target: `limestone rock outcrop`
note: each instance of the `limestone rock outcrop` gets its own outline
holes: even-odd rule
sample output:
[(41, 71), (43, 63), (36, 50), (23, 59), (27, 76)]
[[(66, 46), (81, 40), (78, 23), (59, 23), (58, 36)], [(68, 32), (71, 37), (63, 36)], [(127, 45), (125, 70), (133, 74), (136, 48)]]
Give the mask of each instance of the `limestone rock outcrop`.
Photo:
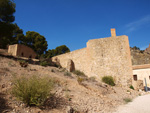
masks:
[(149, 47), (145, 49), (145, 52), (150, 53), (150, 45), (149, 43)]

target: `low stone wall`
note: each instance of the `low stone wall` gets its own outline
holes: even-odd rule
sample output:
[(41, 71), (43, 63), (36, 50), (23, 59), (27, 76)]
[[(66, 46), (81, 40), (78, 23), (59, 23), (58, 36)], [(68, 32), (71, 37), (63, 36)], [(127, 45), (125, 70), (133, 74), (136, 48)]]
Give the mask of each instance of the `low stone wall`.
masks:
[(82, 48), (84, 49), (80, 49), (75, 51), (60, 55), (53, 57), (52, 60), (53, 61), (55, 62), (56, 60), (54, 59), (58, 59), (58, 60), (60, 63), (62, 67), (67, 68), (67, 63), (69, 60), (70, 58), (74, 63), (75, 69), (78, 70), (82, 71), (86, 74), (88, 74), (86, 75), (90, 74), (88, 68), (89, 68), (88, 63), (89, 65), (88, 61), (87, 48)]

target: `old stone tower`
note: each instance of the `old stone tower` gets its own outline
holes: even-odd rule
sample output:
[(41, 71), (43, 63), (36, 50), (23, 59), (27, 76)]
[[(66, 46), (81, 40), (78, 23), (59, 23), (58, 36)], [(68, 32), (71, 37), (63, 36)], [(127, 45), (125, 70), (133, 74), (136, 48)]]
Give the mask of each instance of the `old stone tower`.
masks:
[(111, 37), (97, 39), (89, 40), (87, 43), (87, 47), (82, 49), (81, 49), (68, 53), (53, 57), (52, 59), (54, 62), (56, 58), (60, 63), (65, 69), (67, 67), (67, 63), (70, 59), (74, 62), (74, 66), (76, 70), (78, 70), (83, 71), (86, 75), (90, 77), (94, 76), (98, 78), (99, 79), (104, 76), (113, 76), (115, 80), (118, 85), (126, 86), (131, 85), (132, 75), (133, 74), (132, 69), (131, 58), (130, 53), (130, 49), (129, 45), (128, 36), (125, 35), (121, 36), (116, 36), (116, 32), (115, 29), (111, 29)]

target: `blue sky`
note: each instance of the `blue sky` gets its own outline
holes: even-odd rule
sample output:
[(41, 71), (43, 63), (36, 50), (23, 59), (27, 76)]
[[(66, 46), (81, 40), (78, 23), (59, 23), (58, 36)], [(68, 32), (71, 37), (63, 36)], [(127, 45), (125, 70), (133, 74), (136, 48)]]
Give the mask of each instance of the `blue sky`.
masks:
[(111, 36), (110, 31), (111, 28), (116, 28), (116, 33), (119, 37), (119, 35), (125, 35), (129, 36), (130, 47), (136, 46), (142, 48), (140, 49), (144, 49), (149, 46), (150, 40), (150, 0), (13, 0), (16, 4), (15, 23), (17, 23), (20, 28), (24, 30), (24, 35), (28, 31), (34, 31), (39, 33), (45, 37), (48, 43), (48, 49), (53, 49), (58, 46), (63, 45), (67, 45), (71, 51), (86, 47), (86, 42), (91, 39), (95, 39), (100, 38), (109, 37)]

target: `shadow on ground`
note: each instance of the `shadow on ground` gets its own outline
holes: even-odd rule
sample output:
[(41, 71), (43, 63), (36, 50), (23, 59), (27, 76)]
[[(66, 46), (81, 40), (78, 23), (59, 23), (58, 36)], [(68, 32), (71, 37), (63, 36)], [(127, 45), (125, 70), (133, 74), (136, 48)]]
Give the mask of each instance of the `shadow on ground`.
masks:
[(5, 95), (1, 93), (0, 94), (0, 113), (5, 112), (12, 110), (12, 109), (9, 105), (8, 107), (8, 103), (6, 99), (5, 100)]
[(56, 108), (57, 109), (62, 109), (62, 108), (67, 106), (71, 104), (72, 103), (68, 100), (62, 97), (58, 96), (54, 96), (56, 95), (52, 96), (46, 100), (44, 104), (41, 109), (47, 109), (48, 110)]

